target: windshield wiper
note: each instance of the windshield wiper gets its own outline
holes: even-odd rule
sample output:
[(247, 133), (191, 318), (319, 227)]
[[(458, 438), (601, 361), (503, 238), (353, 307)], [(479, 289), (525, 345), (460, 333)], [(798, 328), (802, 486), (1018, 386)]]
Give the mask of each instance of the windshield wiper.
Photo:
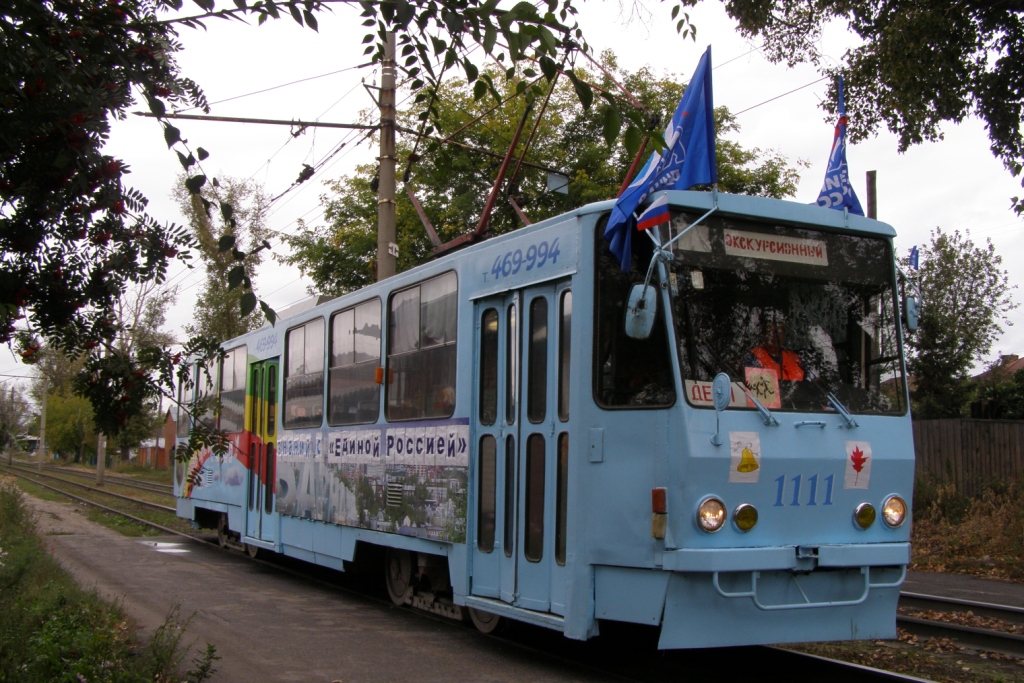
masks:
[(837, 411), (846, 422), (847, 428), (851, 429), (859, 426), (853, 416), (832, 392), (827, 392), (826, 397), (829, 402)]
[(766, 426), (779, 426), (779, 423), (766, 406), (764, 406), (761, 402), (747, 387), (745, 383), (741, 381), (739, 384), (741, 388), (751, 402), (753, 402), (760, 414)]

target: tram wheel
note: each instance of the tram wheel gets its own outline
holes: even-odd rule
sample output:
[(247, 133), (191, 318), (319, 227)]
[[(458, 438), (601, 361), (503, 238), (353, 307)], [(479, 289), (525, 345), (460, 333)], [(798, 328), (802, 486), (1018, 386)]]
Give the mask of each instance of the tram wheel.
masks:
[(223, 513), (221, 513), (218, 518), (217, 532), (218, 536), (218, 543), (221, 548), (227, 548), (228, 544), (228, 533), (229, 535), (227, 515)]
[(257, 546), (250, 544), (246, 543), (245, 545), (246, 551), (251, 558), (256, 559), (258, 555), (260, 550)]
[(470, 619), (477, 630), (484, 634), (491, 634), (498, 630), (504, 623), (503, 618), (497, 615), (470, 607), (468, 610)]
[(387, 548), (385, 560), (385, 581), (389, 595), (394, 604), (400, 606), (407, 604), (410, 600), (413, 592), (412, 579), (412, 557), (410, 551), (392, 548)]

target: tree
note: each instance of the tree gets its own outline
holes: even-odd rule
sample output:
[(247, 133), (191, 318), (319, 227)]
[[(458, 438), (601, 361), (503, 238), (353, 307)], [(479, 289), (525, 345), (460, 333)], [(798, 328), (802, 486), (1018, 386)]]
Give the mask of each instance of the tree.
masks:
[(998, 374), (998, 368), (994, 366), (993, 380), (1003, 379), (981, 386), (977, 395), (983, 402), (985, 417), (993, 419), (1024, 419), (1024, 370), (1019, 370), (1010, 377)]
[[(269, 234), (266, 219), (270, 203), (261, 186), (252, 180), (221, 178), (217, 187), (206, 186), (197, 194), (192, 194), (186, 186), (187, 178), (183, 175), (173, 194), (182, 212), (187, 218), (206, 270), (206, 275), (194, 311), (194, 322), (185, 325), (185, 332), (191, 336), (203, 335), (217, 340), (227, 340), (257, 328), (263, 322), (263, 314), (254, 310), (247, 315), (239, 315), (241, 299), (245, 292), (241, 287), (232, 288), (227, 274), (235, 264), (232, 254), (219, 248), (220, 239), (234, 236), (236, 245), (251, 254), (243, 264), (244, 273), (255, 283), (256, 268), (262, 261), (262, 248)], [(211, 206), (222, 204), (232, 207), (227, 219), (223, 211), (210, 211)]]
[(85, 450), (95, 453), (97, 438), (93, 423), (93, 415), (90, 403), (82, 397), (54, 392), (48, 396), (47, 411), (46, 446), (55, 453), (76, 462), (85, 462)]
[(8, 456), (8, 465), (10, 465), (17, 438), (23, 433), (27, 425), (29, 412), (24, 393), (20, 388), (12, 386), (8, 388), (0, 388), (0, 451), (7, 448)]
[[(611, 94), (621, 82), (638, 103), (610, 96), (588, 109), (581, 106), (571, 82), (567, 78), (551, 93), (551, 100), (536, 129), (526, 160), (533, 165), (522, 167), (506, 191), (536, 222), (589, 203), (614, 197), (633, 158), (613, 123), (624, 120), (626, 110), (642, 109), (668, 120), (682, 96), (683, 86), (671, 77), (657, 77), (647, 69), (631, 74), (618, 69), (613, 53), (602, 54), (604, 74), (580, 70), (578, 76)], [(526, 132), (531, 132), (539, 114), (527, 111), (528, 104), (514, 96), (518, 86), (511, 81), (501, 94), (504, 104), (476, 126), (464, 128), (492, 108), (490, 102), (476, 100), (472, 86), (456, 81), (441, 88), (434, 118), (444, 136), (466, 128), (455, 140), (460, 145), (444, 145), (431, 141), (415, 157), (409, 140), (399, 145), (398, 159), (415, 159), (408, 178), (442, 240), (452, 239), (476, 226), (507, 146), (524, 115), (530, 116)], [(328, 184), (330, 192), (323, 197), (326, 223), (286, 238), (293, 251), (284, 261), (297, 266), (312, 279), (315, 291), (335, 296), (372, 283), (376, 245), (375, 166), (361, 166), (354, 177), (345, 177)], [(780, 197), (794, 193), (799, 172), (781, 155), (771, 150), (748, 149), (722, 137), (740, 130), (733, 116), (723, 107), (716, 110), (720, 188), (726, 191)], [(400, 271), (422, 263), (432, 255), (427, 235), (408, 197), (400, 193), (396, 204)], [(510, 202), (502, 198), (491, 216), (488, 232), (499, 235), (522, 224)], [(571, 180), (566, 194), (547, 191), (545, 167), (563, 172)], [(399, 112), (399, 120), (407, 126), (416, 118), (415, 109)]]
[(932, 234), (930, 245), (921, 252), (920, 284), (923, 302), (918, 330), (907, 338), (910, 355), (908, 366), (912, 379), (913, 414), (921, 418), (955, 417), (960, 415), (972, 396), (972, 390), (967, 381), (970, 368), (981, 361), (1002, 329), (1003, 324), (1011, 324), (1006, 314), (1019, 306), (1013, 301), (1007, 272), (1001, 268), (1002, 260), (989, 239), (984, 246), (975, 245), (968, 233), (946, 233), (937, 228)]
[[(1024, 116), (1024, 92), (1019, 85), (1024, 79), (1024, 8), (1017, 2), (982, 0), (768, 0), (723, 0), (728, 14), (738, 21), (741, 33), (750, 40), (763, 42), (762, 51), (775, 62), (809, 61), (822, 67), (823, 74), (845, 76), (851, 143), (873, 136), (883, 124), (898, 136), (901, 153), (914, 144), (942, 139), (941, 123), (959, 123), (972, 114), (984, 120), (993, 153), (1015, 177), (1024, 177), (1024, 138), (1021, 127)], [(821, 37), (825, 26), (841, 21), (863, 42), (847, 51), (839, 65), (821, 52)], [(831, 97), (826, 97), (823, 106), (834, 116), (837, 100), (834, 83)], [(1015, 196), (1012, 201), (1018, 213), (1024, 212), (1024, 202)], [(686, 0), (691, 7), (699, 0)]]

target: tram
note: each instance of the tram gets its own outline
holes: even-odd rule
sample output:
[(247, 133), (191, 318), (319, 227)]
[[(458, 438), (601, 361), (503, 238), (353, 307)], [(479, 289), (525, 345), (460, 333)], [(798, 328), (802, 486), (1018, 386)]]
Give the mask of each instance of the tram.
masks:
[[(609, 620), (657, 626), (661, 649), (896, 637), (896, 604), (908, 562), (914, 455), (902, 346), (901, 311), (917, 302), (903, 299), (889, 224), (814, 206), (751, 196), (671, 191), (671, 222), (634, 236), (628, 273), (610, 253), (603, 233), (613, 202), (596, 203), (485, 241), (347, 295), (323, 302), (223, 344), (226, 354), (213, 378), (197, 377), (197, 386), (220, 394), (219, 424), (233, 444), (222, 458), (203, 450), (175, 467), (177, 514), (252, 552), (271, 551), (340, 570), (379, 552), (392, 600), (454, 617), (468, 617), (486, 633), (508, 618), (554, 629), (573, 639), (593, 638)], [(191, 422), (184, 412), (179, 435), (187, 435)]]

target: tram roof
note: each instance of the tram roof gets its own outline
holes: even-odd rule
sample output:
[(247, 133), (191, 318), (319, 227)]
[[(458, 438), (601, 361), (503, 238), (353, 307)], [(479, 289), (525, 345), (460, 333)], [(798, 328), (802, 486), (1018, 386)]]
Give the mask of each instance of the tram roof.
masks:
[[(723, 193), (715, 194), (709, 191), (668, 191), (652, 194), (651, 200), (667, 193), (672, 207), (704, 212), (710, 210), (717, 199), (719, 213), (757, 220), (793, 223), (826, 230), (852, 231), (894, 238), (897, 232), (888, 224), (875, 220), (813, 205), (778, 199)], [(294, 321), (314, 317), (323, 311), (336, 309), (341, 305), (355, 304), (374, 296), (386, 297), (388, 292), (413, 284), (427, 276), (449, 270), (455, 261), (467, 254), (491, 247), (514, 235), (543, 230), (548, 226), (565, 222), (569, 218), (612, 211), (616, 200), (606, 200), (589, 204), (579, 208), (469, 246), (445, 257), (421, 265), (392, 277), (381, 283), (375, 283), (356, 291), (331, 299), (312, 299), (283, 312), (289, 315), (279, 317), (285, 328)], [(269, 329), (267, 324), (240, 338)]]

